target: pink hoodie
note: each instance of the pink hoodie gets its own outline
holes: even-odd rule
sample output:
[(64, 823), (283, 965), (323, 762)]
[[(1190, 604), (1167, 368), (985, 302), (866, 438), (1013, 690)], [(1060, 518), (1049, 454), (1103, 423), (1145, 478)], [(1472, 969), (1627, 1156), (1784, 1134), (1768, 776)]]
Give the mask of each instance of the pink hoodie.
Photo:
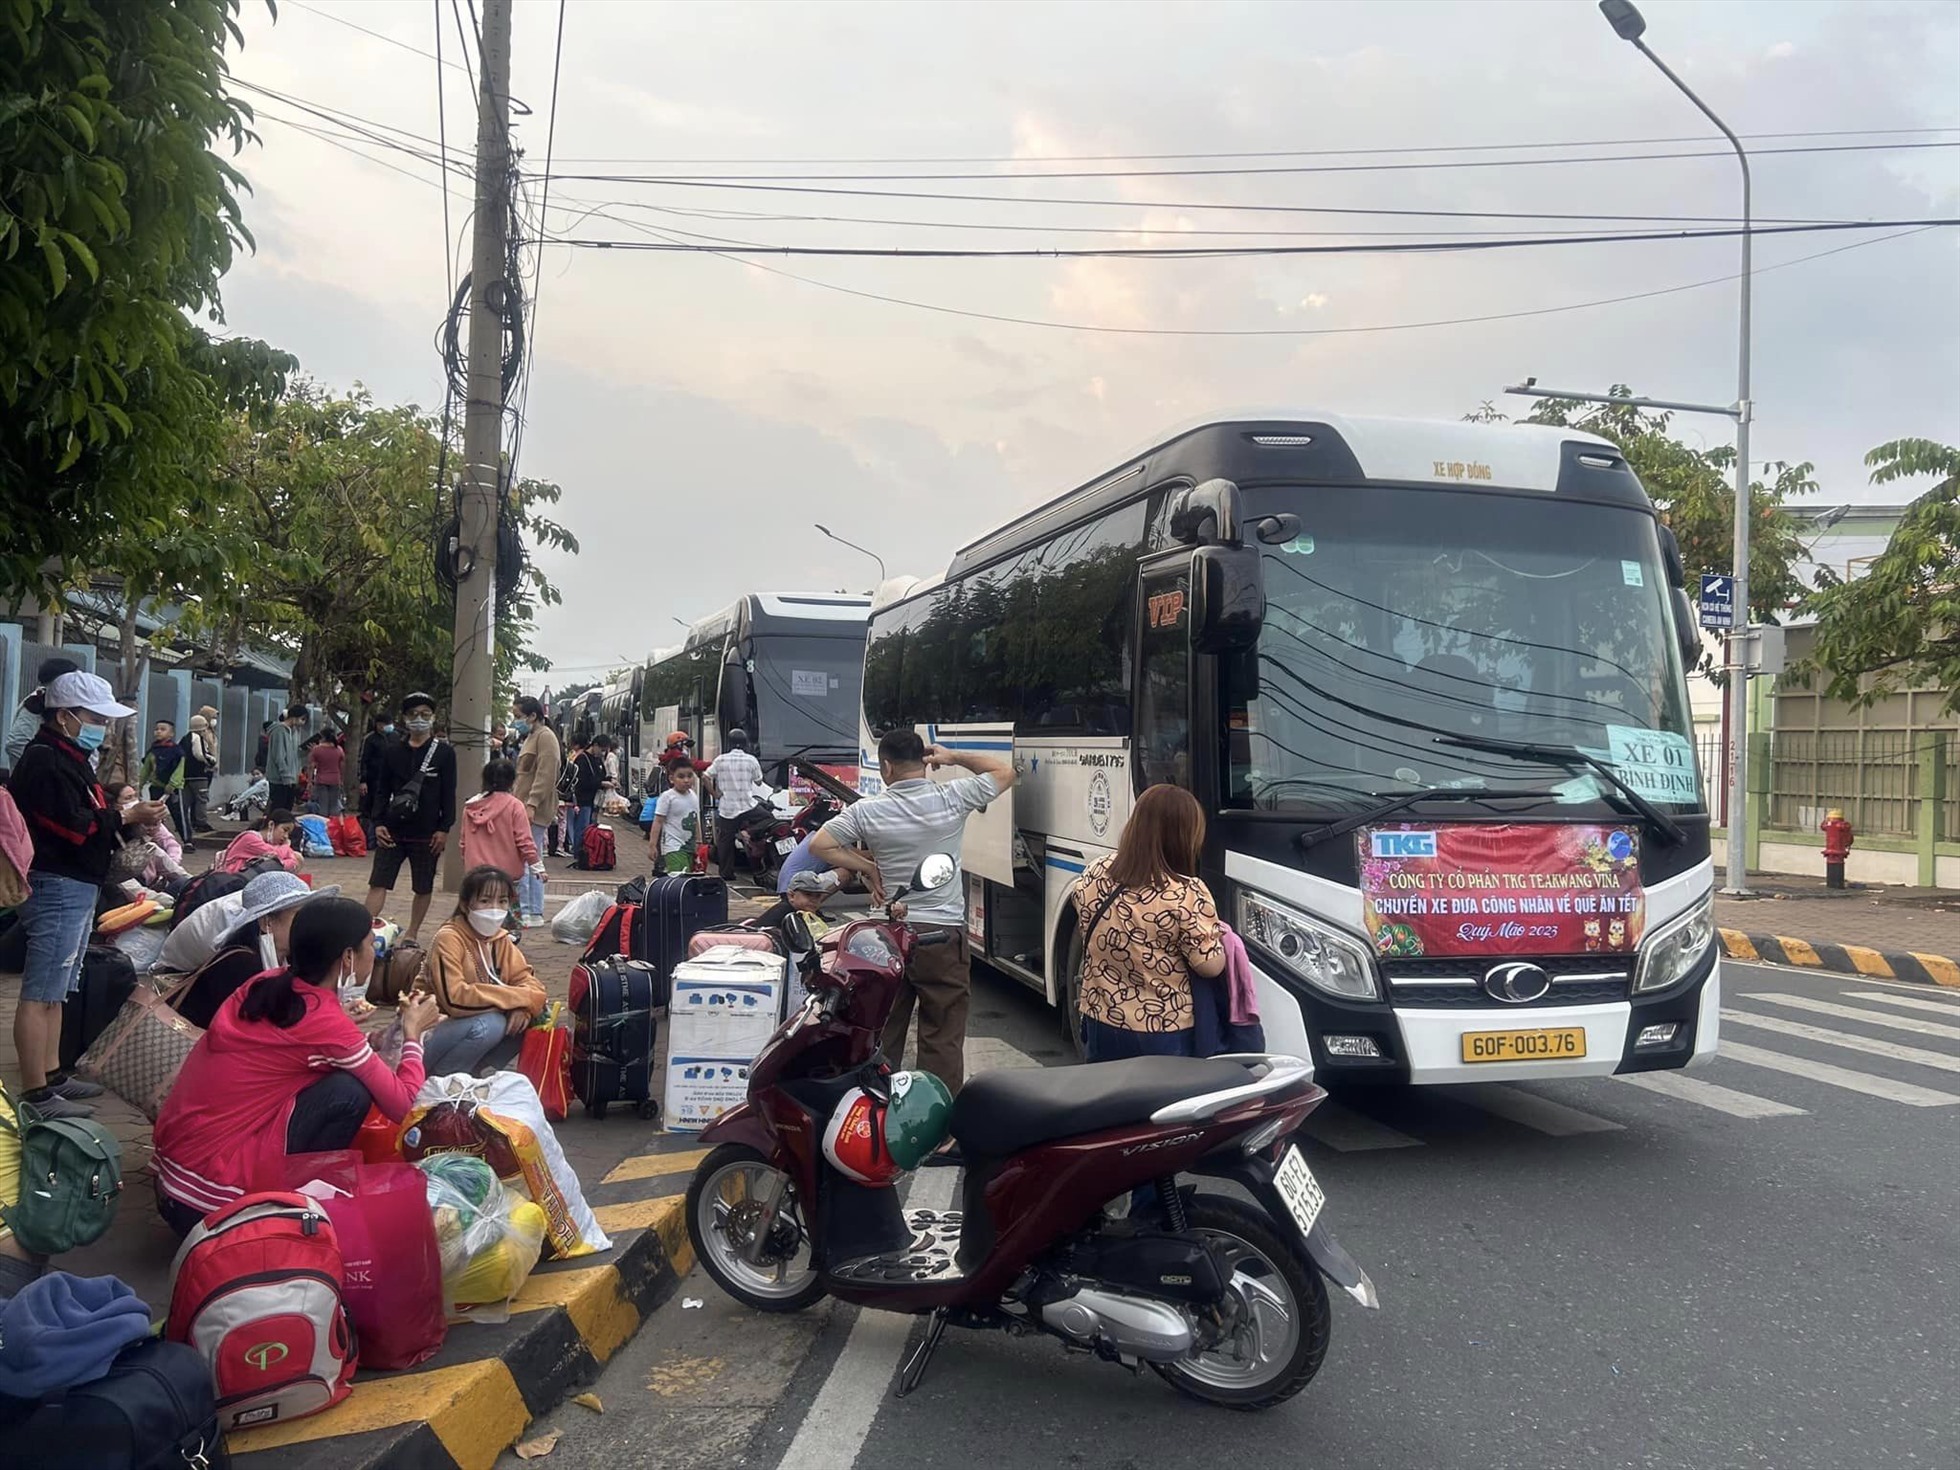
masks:
[(529, 813), (523, 802), (508, 791), (473, 796), (463, 807), (461, 841), (466, 867), (491, 866), (505, 873), (515, 880), (540, 859), (532, 836)]
[(299, 873), (301, 866), (300, 855), (289, 845), (273, 845), (257, 829), (249, 829), (236, 837), (214, 865), (218, 870), (230, 873), (239, 873), (252, 862), (262, 858), (271, 857), (292, 872)]

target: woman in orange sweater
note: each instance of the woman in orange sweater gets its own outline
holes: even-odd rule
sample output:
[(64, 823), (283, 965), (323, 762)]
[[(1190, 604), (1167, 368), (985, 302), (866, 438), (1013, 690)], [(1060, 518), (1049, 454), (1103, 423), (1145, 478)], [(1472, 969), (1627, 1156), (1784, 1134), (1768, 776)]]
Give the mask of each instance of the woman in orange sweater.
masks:
[(432, 992), (445, 1019), (429, 1033), (425, 1046), (425, 1068), (431, 1077), (503, 1067), (515, 1057), (524, 1031), (548, 1003), (546, 993), (525, 956), (504, 927), (516, 893), (511, 877), (497, 868), (479, 865), (464, 876), (455, 913), (438, 931), (418, 985)]

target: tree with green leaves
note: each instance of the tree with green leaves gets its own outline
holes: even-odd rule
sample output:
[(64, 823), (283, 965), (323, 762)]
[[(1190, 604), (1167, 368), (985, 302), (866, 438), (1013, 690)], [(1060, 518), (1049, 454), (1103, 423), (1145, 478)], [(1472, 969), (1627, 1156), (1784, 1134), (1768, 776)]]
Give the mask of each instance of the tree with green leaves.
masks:
[(1898, 688), (1932, 688), (1944, 691), (1943, 712), (1960, 712), (1960, 448), (1926, 439), (1901, 439), (1875, 447), (1866, 457), (1874, 485), (1932, 477), (1936, 482), (1909, 505), (1883, 551), (1856, 580), (1843, 581), (1826, 569), (1803, 610), (1817, 619), (1814, 649), (1804, 671), (1823, 673), (1831, 697), (1864, 706)]
[[(1696, 448), (1671, 434), (1674, 414), (1624, 403), (1598, 404), (1558, 398), (1541, 400), (1524, 422), (1568, 427), (1608, 439), (1619, 447), (1680, 544), (1690, 583), (1705, 573), (1725, 573), (1733, 570), (1734, 446)], [(1768, 479), (1751, 481), (1750, 620), (1776, 622), (1807, 592), (1796, 571), (1807, 556), (1799, 519), (1787, 508), (1791, 500), (1817, 491), (1813, 464), (1771, 462)], [(1502, 422), (1507, 417), (1488, 404), (1467, 417), (1477, 422)], [(1614, 385), (1610, 396), (1629, 399), (1634, 396), (1626, 385)]]
[(218, 312), (218, 283), (239, 245), (251, 245), (238, 205), (244, 178), (212, 149), (222, 143), (234, 154), (251, 141), (249, 108), (226, 95), (226, 37), (242, 44), (234, 0), (121, 3), (117, 0), (10, 0), (0, 7), (0, 594), (52, 594), (77, 581), (77, 569), (104, 570), (104, 539), (117, 527), (134, 542), (144, 526), (168, 536), (179, 529), (241, 391), (275, 395), (291, 363), (261, 345), (219, 343), (191, 323), (186, 314)]

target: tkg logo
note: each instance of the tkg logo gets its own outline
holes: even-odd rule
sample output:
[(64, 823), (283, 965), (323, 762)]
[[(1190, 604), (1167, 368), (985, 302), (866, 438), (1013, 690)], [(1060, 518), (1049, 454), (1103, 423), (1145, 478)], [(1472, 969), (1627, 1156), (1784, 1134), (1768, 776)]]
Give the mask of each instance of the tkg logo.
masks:
[(1372, 856), (1376, 858), (1431, 858), (1436, 856), (1436, 833), (1432, 831), (1377, 831), (1372, 834)]

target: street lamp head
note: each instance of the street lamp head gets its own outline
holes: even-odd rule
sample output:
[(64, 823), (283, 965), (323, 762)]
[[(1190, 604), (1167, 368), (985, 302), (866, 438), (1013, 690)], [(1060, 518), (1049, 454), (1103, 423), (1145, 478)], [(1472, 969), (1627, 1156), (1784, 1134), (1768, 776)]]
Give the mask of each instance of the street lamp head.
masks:
[(1644, 33), (1646, 23), (1638, 8), (1629, 0), (1599, 0), (1599, 10), (1622, 40), (1633, 42), (1638, 41)]
[(827, 537), (834, 537), (834, 533), (830, 531), (827, 527), (819, 523), (812, 523), (815, 529)]

